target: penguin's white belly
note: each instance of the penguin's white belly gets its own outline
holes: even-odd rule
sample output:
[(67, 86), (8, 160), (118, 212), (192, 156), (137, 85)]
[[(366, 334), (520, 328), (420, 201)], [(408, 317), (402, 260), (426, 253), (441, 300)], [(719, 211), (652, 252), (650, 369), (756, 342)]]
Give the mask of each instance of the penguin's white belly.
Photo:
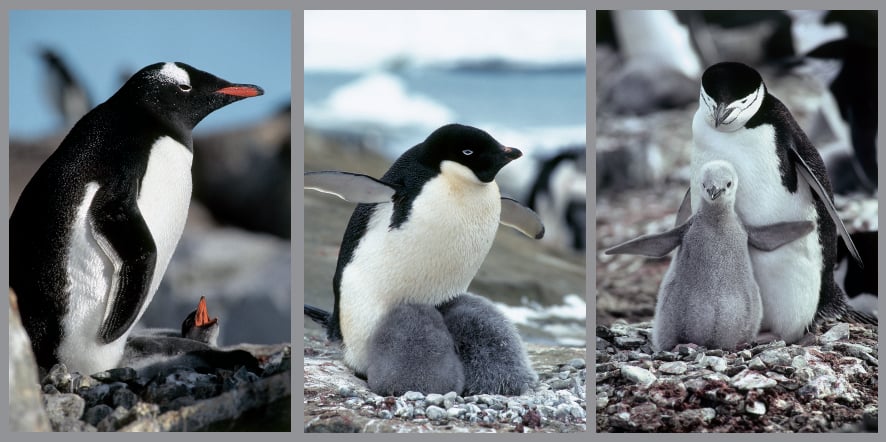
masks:
[(438, 305), (466, 291), (492, 245), (500, 221), (501, 205), (500, 195), (496, 184), (457, 183), (440, 175), (425, 184), (421, 194), (415, 199), (407, 221), (398, 228), (389, 230), (393, 208), (391, 202), (377, 205), (365, 232), (342, 275), (339, 304), (340, 323), (345, 345), (344, 351), (345, 361), (358, 372), (365, 372), (367, 342), (384, 314), (397, 302), (410, 302)]
[[(87, 184), (83, 200), (77, 211), (71, 232), (67, 264), (68, 314), (62, 319), (63, 337), (58, 349), (58, 358), (71, 370), (89, 374), (116, 367), (121, 358), (129, 330), (113, 343), (101, 344), (98, 340), (98, 330), (113, 307), (113, 295), (117, 289), (117, 271), (122, 263), (120, 258), (111, 250), (105, 253), (96, 239), (100, 232), (94, 231), (88, 214), (92, 201), (100, 186), (93, 181)], [(168, 137), (162, 137), (154, 144), (146, 173), (141, 183), (137, 204), (153, 238), (157, 251), (157, 260), (146, 300), (138, 314), (137, 321), (145, 311), (157, 289), (184, 227), (191, 193), (191, 179), (190, 168), (193, 154), (186, 147)]]
[(753, 227), (780, 222), (808, 220), (816, 224), (816, 230), (810, 234), (770, 252), (749, 248), (755, 278), (759, 286), (763, 305), (762, 329), (775, 332), (789, 343), (798, 340), (805, 332), (805, 328), (813, 319), (817, 308), (821, 282), (822, 250), (818, 242), (817, 217), (809, 186), (799, 178), (797, 193), (789, 193), (782, 183), (776, 155), (773, 149), (775, 135), (771, 126), (760, 126), (751, 130), (744, 129), (731, 133), (718, 132), (696, 118), (693, 124), (695, 146), (691, 161), (692, 193), (692, 207), (694, 212), (700, 206), (700, 169), (706, 162), (717, 159), (731, 162), (737, 172), (738, 182), (735, 209), (744, 223)]

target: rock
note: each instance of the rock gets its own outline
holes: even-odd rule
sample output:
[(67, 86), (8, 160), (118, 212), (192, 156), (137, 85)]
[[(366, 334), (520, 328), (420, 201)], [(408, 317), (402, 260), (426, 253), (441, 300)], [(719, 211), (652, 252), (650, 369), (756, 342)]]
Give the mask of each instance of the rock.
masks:
[(687, 363), (680, 361), (676, 361), (674, 362), (670, 362), (664, 363), (659, 367), (659, 371), (663, 373), (679, 375), (684, 374), (687, 370)]
[(639, 367), (626, 365), (621, 368), (621, 375), (626, 379), (631, 382), (647, 387), (657, 380), (656, 376), (647, 370)]
[(8, 360), (9, 370), (8, 374), (9, 402), (9, 430), (17, 432), (50, 431), (52, 427), (44, 409), (38, 371), (30, 340), (21, 323), (15, 294), (10, 289), (9, 298), (9, 351)]
[(838, 323), (821, 336), (819, 339), (821, 343), (832, 343), (838, 341), (844, 340), (849, 337), (849, 324), (845, 323)]
[(748, 368), (752, 370), (762, 371), (766, 369), (766, 365), (763, 362), (760, 357), (754, 357), (749, 361), (748, 366)]
[(675, 416), (679, 426), (689, 430), (695, 429), (708, 423), (716, 416), (716, 411), (711, 408), (703, 408), (699, 409), (691, 409), (680, 412)]
[(748, 414), (756, 415), (757, 416), (761, 416), (766, 413), (766, 409), (765, 404), (759, 401), (754, 401), (746, 405), (746, 410)]
[(772, 388), (776, 386), (777, 382), (762, 375), (757, 373), (741, 373), (732, 379), (731, 385), (740, 390), (748, 390)]
[(429, 420), (440, 420), (448, 417), (447, 411), (442, 408), (433, 405), (428, 407), (425, 411), (425, 414)]
[(767, 367), (782, 366), (790, 366), (792, 359), (790, 352), (787, 349), (783, 348), (778, 348), (765, 350), (759, 353), (757, 356)]
[(99, 423), (110, 415), (111, 415), (114, 409), (107, 405), (103, 404), (99, 404), (90, 408), (84, 413), (83, 417), (83, 421), (93, 426), (98, 427)]
[(79, 420), (83, 414), (85, 405), (85, 400), (76, 394), (62, 393), (55, 395), (44, 395), (43, 398), (44, 407), (47, 411), (48, 417), (54, 431), (69, 431), (73, 428), (78, 428)]

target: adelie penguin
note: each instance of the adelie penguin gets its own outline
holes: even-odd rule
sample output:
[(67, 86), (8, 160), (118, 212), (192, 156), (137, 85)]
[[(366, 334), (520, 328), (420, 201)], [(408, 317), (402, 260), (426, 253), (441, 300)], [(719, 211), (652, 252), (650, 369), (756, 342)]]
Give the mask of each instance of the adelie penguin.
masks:
[(133, 324), (141, 317), (156, 291), (183, 230), (191, 195), (192, 129), (210, 113), (228, 104), (264, 93), (259, 86), (232, 83), (180, 62), (150, 64), (132, 76), (116, 93), (77, 122), (55, 152), (42, 165), (24, 189), (10, 217), (10, 284), (18, 294), (23, 323), (32, 341), (38, 364), (47, 368), (60, 361), (71, 370), (90, 374), (117, 366)]
[[(366, 375), (371, 389), (387, 394), (405, 389), (442, 393), (461, 390), (463, 385), (482, 385), (486, 393), (518, 394), (537, 378), (526, 359), (522, 344), (513, 328), (500, 327), (490, 332), (500, 336), (487, 336), (487, 343), (501, 346), (484, 350), (505, 355), (501, 360), (488, 362), (484, 372), (472, 371), (458, 358), (459, 352), (463, 339), (452, 332), (471, 334), (462, 315), (474, 315), (477, 324), (494, 317), (492, 321), (504, 320), (490, 303), (463, 309), (454, 308), (461, 302), (473, 304), (473, 297), (464, 294), (490, 249), (500, 222), (514, 227), (532, 238), (541, 238), (545, 230), (535, 213), (511, 199), (502, 197), (494, 178), (500, 169), (523, 154), (517, 149), (505, 147), (487, 133), (474, 127), (452, 124), (436, 129), (426, 140), (403, 153), (380, 179), (346, 172), (306, 172), (304, 187), (334, 194), (357, 204), (343, 238), (333, 282), (335, 299), (332, 313), (305, 305), (305, 314), (326, 326), (330, 340), (343, 342), (344, 363), (361, 375)], [(427, 376), (404, 376), (422, 366)], [(426, 351), (430, 344), (436, 350)]]
[[(750, 256), (755, 278), (759, 286), (763, 304), (763, 330), (773, 332), (789, 343), (796, 342), (815, 321), (847, 314), (846, 296), (834, 282), (833, 268), (837, 253), (837, 234), (841, 236), (856, 259), (858, 254), (834, 207), (831, 188), (821, 157), (783, 103), (769, 93), (759, 73), (748, 65), (732, 62), (722, 62), (709, 67), (702, 76), (699, 106), (692, 123), (694, 146), (691, 157), (691, 185), (677, 218), (678, 225), (700, 207), (701, 195), (696, 190), (700, 184), (702, 165), (713, 160), (726, 160), (732, 164), (740, 181), (747, 184), (737, 190), (735, 210), (744, 223), (751, 225), (764, 225), (790, 221), (812, 221), (815, 225), (815, 232), (773, 251), (750, 250)], [(873, 319), (851, 313), (862, 320), (877, 322)]]

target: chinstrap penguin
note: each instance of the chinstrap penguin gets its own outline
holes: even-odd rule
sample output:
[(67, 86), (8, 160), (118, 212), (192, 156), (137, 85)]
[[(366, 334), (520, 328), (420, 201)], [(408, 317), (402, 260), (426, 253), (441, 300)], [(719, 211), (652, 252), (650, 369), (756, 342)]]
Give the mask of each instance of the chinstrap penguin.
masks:
[(404, 303), (438, 306), (465, 292), (490, 249), (500, 222), (513, 227), (530, 237), (541, 238), (545, 230), (535, 213), (511, 199), (501, 196), (494, 177), (501, 168), (522, 155), (519, 150), (503, 146), (486, 132), (470, 126), (451, 124), (437, 129), (423, 142), (406, 151), (380, 179), (343, 172), (305, 173), (305, 187), (337, 195), (346, 200), (359, 203), (350, 220), (342, 242), (333, 283), (335, 298), (332, 314), (306, 305), (304, 313), (326, 326), (330, 340), (343, 342), (344, 361), (360, 375), (370, 371), (370, 340), (380, 327), (401, 327), (382, 320), (395, 306)]
[(783, 104), (768, 92), (760, 74), (745, 64), (724, 61), (709, 67), (702, 76), (699, 107), (692, 124), (694, 146), (691, 157), (691, 185), (677, 218), (678, 225), (699, 207), (702, 195), (698, 192), (703, 164), (713, 160), (726, 160), (734, 166), (739, 180), (747, 184), (738, 189), (735, 206), (739, 218), (748, 225), (766, 225), (786, 221), (808, 220), (815, 224), (815, 233), (771, 252), (751, 249), (750, 256), (755, 278), (759, 286), (763, 304), (763, 329), (773, 332), (790, 344), (799, 340), (813, 323), (822, 319), (839, 317), (847, 312), (846, 296), (834, 282), (833, 267), (836, 256), (837, 234), (842, 237), (852, 256), (858, 259), (858, 254), (834, 207), (830, 184), (820, 155)]
[(80, 120), (25, 187), (10, 217), (10, 284), (19, 295), (23, 323), (31, 338), (39, 366), (50, 367), (61, 361), (74, 371), (91, 373), (115, 367), (120, 360), (128, 334), (149, 305), (183, 230), (191, 194), (192, 128), (213, 111), (234, 102), (264, 93), (258, 86), (231, 83), (183, 63), (169, 62), (150, 65), (137, 72), (111, 97)]
[(811, 221), (786, 222), (762, 226), (743, 226), (734, 209), (739, 187), (739, 180), (735, 170), (728, 162), (716, 160), (703, 165), (700, 171), (699, 184), (692, 189), (702, 198), (698, 211), (680, 226), (664, 233), (640, 237), (609, 249), (605, 254), (638, 254), (655, 257), (663, 257), (675, 248), (680, 247), (667, 271), (661, 284), (655, 311), (652, 342), (657, 350), (666, 351), (681, 343), (693, 343), (710, 348), (735, 349), (739, 344), (753, 342), (759, 332), (763, 311), (759, 289), (754, 277), (749, 252), (749, 245), (758, 250), (771, 251), (808, 234), (814, 228)]

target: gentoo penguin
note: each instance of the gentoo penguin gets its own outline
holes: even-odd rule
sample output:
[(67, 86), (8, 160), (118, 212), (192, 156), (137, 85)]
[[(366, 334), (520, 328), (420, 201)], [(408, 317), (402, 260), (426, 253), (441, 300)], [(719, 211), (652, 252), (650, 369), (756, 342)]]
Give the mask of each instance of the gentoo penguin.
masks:
[(206, 343), (216, 348), (220, 329), (218, 318), (210, 319), (204, 295), (201, 296), (197, 309), (191, 312), (185, 319), (182, 324), (181, 333), (182, 337)]
[(436, 130), (424, 141), (405, 152), (379, 180), (363, 175), (335, 172), (305, 173), (305, 187), (335, 194), (346, 200), (359, 203), (350, 220), (342, 242), (333, 283), (335, 298), (332, 314), (305, 305), (305, 313), (325, 325), (332, 341), (343, 341), (344, 362), (359, 374), (366, 374), (369, 368), (369, 340), (379, 327), (399, 327), (383, 322), (383, 318), (396, 304), (411, 303), (438, 306), (465, 292), (489, 250), (500, 222), (515, 227), (532, 238), (541, 238), (545, 230), (535, 213), (511, 199), (502, 197), (494, 179), (500, 168), (522, 155), (519, 150), (503, 146), (485, 131), (469, 126), (450, 124)]
[(91, 373), (115, 367), (120, 360), (128, 333), (149, 305), (183, 230), (191, 194), (192, 128), (211, 112), (238, 100), (263, 94), (261, 87), (231, 83), (182, 63), (167, 62), (150, 65), (137, 72), (111, 97), (82, 118), (26, 185), (10, 217), (10, 284), (19, 295), (23, 323), (31, 337), (39, 365), (47, 367), (62, 361), (70, 370)]
[(640, 237), (607, 250), (606, 254), (639, 254), (660, 258), (680, 246), (660, 286), (653, 325), (653, 344), (657, 350), (667, 351), (680, 343), (693, 343), (710, 348), (734, 349), (739, 344), (753, 342), (760, 328), (763, 312), (760, 294), (752, 269), (748, 244), (759, 250), (771, 251), (808, 234), (815, 227), (811, 221), (789, 222), (745, 228), (734, 209), (740, 181), (733, 166), (725, 161), (716, 160), (704, 164), (699, 171), (699, 183), (692, 190), (702, 198), (698, 211), (682, 225), (664, 233)]
[(740, 218), (748, 225), (764, 225), (787, 221), (810, 220), (816, 225), (816, 233), (770, 252), (751, 249), (750, 254), (754, 274), (759, 286), (764, 308), (763, 329), (773, 332), (789, 343), (797, 342), (814, 321), (840, 316), (847, 311), (845, 295), (834, 282), (833, 267), (836, 256), (836, 234), (840, 233), (854, 258), (858, 255), (833, 205), (831, 188), (821, 157), (783, 104), (768, 92), (760, 74), (749, 66), (734, 62), (722, 62), (709, 67), (702, 76), (699, 107), (692, 124), (694, 146), (691, 156), (691, 185), (686, 199), (691, 198), (690, 209), (680, 208), (678, 223), (688, 214), (698, 209), (702, 196), (700, 192), (701, 168), (709, 161), (721, 159), (733, 164), (739, 180), (747, 184), (738, 189), (735, 208)]

